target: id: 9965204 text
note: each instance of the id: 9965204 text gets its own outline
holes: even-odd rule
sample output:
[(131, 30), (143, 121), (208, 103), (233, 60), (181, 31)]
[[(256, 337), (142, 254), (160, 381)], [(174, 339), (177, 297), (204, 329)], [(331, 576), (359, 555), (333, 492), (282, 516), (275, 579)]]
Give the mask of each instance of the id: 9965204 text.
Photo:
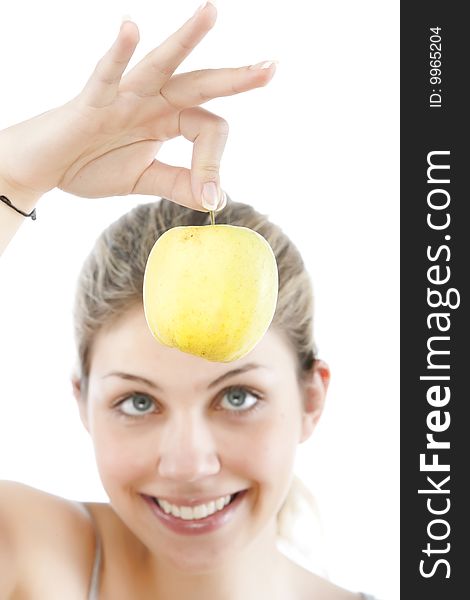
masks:
[(442, 104), (442, 37), (440, 33), (442, 29), (441, 27), (431, 27), (429, 34), (429, 82), (431, 86), (431, 91), (429, 95), (429, 106), (432, 108), (441, 108)]

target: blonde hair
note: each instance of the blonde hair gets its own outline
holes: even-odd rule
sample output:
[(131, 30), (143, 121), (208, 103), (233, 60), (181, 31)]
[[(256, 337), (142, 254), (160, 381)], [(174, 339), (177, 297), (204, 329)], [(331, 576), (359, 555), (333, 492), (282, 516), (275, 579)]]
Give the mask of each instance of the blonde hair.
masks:
[[(138, 205), (109, 226), (98, 238), (79, 275), (74, 306), (75, 337), (78, 354), (78, 370), (83, 398), (87, 395), (91, 348), (97, 332), (104, 326), (109, 326), (132, 306), (142, 302), (143, 280), (147, 258), (157, 238), (170, 228), (180, 226), (206, 225), (210, 223), (209, 214), (185, 208), (166, 199), (160, 201)], [(276, 258), (279, 274), (279, 289), (277, 306), (272, 324), (290, 345), (297, 358), (299, 379), (313, 368), (316, 352), (313, 336), (313, 297), (310, 279), (298, 250), (280, 228), (250, 206), (229, 200), (225, 209), (217, 214), (217, 222), (247, 227), (260, 233), (269, 243)], [(313, 499), (306, 488), (295, 479), (278, 517), (278, 534), (286, 539), (290, 539), (292, 516), (298, 512), (300, 496), (314, 509)]]

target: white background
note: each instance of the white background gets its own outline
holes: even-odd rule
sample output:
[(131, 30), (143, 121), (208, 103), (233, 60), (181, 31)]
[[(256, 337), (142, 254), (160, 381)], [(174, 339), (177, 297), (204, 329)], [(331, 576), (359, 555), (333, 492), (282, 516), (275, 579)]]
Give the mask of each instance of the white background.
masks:
[[(399, 501), (398, 210), (398, 2), (369, 0), (289, 0), (218, 0), (218, 23), (179, 70), (245, 65), (272, 58), (280, 62), (274, 80), (265, 88), (208, 103), (204, 107), (223, 116), (231, 125), (221, 173), (222, 186), (234, 200), (250, 203), (282, 226), (300, 248), (313, 279), (316, 302), (316, 336), (321, 356), (331, 365), (332, 377), (326, 410), (314, 437), (300, 448), (297, 472), (314, 493), (320, 506), (325, 542), (322, 558), (332, 580), (350, 589), (371, 592), (383, 600), (395, 600), (399, 595)], [(133, 206), (152, 198), (141, 196), (85, 201), (55, 189), (39, 201), (37, 222), (26, 222), (0, 261), (0, 394), (0, 479), (18, 480), (71, 499), (106, 501), (96, 472), (91, 444), (79, 420), (68, 380), (74, 359), (71, 311), (75, 282), (82, 262), (102, 228)], [(3, 3), (0, 21), (1, 91), (0, 96), (0, 129), (64, 103), (80, 91), (95, 65), (115, 39), (123, 14), (130, 14), (142, 33), (131, 66), (188, 18), (197, 7), (197, 0), (159, 1), (130, 0), (65, 2), (17, 0)], [(160, 156), (175, 164), (189, 164), (190, 142), (172, 141)]]

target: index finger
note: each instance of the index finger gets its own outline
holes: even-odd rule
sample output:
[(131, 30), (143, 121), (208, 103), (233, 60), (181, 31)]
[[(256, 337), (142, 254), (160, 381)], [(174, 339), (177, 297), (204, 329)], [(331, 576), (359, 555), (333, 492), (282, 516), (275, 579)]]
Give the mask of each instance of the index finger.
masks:
[(188, 21), (161, 44), (144, 57), (139, 63), (132, 68), (122, 81), (121, 90), (131, 90), (142, 96), (158, 95), (161, 88), (171, 77), (177, 68), (215, 24), (217, 13), (215, 6), (210, 2), (205, 2)]

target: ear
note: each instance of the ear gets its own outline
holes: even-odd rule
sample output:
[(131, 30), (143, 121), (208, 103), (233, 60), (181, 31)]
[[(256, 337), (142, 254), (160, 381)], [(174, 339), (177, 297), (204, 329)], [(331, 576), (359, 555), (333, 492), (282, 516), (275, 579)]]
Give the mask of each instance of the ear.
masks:
[(314, 366), (308, 374), (304, 375), (302, 386), (303, 400), (303, 406), (301, 436), (299, 442), (301, 443), (307, 440), (313, 432), (318, 422), (323, 411), (326, 395), (330, 379), (330, 371), (328, 366), (323, 360), (315, 360)]
[(77, 402), (80, 416), (82, 422), (86, 430), (89, 431), (88, 420), (88, 413), (87, 409), (88, 405), (82, 393), (80, 380), (77, 375), (73, 375), (71, 381), (72, 384), (73, 394)]

